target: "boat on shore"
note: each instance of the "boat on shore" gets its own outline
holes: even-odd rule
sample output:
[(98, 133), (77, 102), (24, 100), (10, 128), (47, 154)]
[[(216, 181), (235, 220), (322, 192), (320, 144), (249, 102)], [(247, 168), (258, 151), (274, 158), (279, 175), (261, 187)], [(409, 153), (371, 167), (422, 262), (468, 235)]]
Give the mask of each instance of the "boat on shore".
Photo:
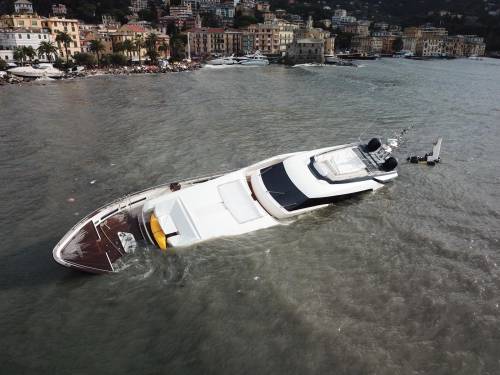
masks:
[(39, 63), (41, 64), (30, 66), (24, 66), (12, 68), (7, 71), (14, 75), (25, 78), (62, 78), (65, 74), (64, 72), (56, 68), (54, 68), (52, 64), (48, 63)]
[(135, 250), (140, 242), (149, 244), (163, 250), (170, 248), (183, 247), (219, 237), (238, 235), (286, 223), (299, 215), (322, 208), (343, 198), (363, 192), (377, 190), (397, 177), (397, 161), (391, 154), (391, 148), (375, 138), (366, 144), (358, 142), (308, 151), (295, 152), (272, 157), (243, 168), (226, 173), (165, 184), (126, 196), (98, 209), (77, 223), (59, 242), (53, 250), (53, 257), (61, 265), (92, 273), (112, 273), (120, 270), (121, 258)]

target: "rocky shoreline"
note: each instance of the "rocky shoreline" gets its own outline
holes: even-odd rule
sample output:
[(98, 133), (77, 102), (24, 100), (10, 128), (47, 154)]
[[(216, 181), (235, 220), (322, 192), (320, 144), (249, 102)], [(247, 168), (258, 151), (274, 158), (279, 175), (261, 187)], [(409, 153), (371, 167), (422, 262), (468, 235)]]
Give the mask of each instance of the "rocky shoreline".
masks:
[[(158, 74), (174, 72), (194, 71), (201, 68), (201, 63), (175, 63), (167, 65), (163, 67), (147, 65), (116, 67), (90, 69), (86, 69), (78, 71), (71, 71), (67, 72), (59, 79), (63, 80), (68, 79), (81, 78), (104, 75), (122, 75), (145, 74)], [(30, 78), (17, 76), (8, 72), (0, 72), (6, 74), (0, 75), (0, 86), (9, 85), (18, 85), (28, 83), (39, 80), (54, 80), (50, 78)]]

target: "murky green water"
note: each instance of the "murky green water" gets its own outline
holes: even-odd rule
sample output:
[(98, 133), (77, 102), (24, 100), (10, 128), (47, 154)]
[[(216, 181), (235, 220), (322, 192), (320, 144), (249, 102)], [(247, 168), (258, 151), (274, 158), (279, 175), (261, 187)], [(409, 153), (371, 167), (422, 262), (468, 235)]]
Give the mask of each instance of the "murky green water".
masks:
[[(290, 68), (285, 67), (206, 69), (196, 72), (155, 76), (99, 77), (82, 80), (0, 88), (0, 239), (0, 374), (495, 374), (500, 370), (500, 60), (419, 61), (383, 60), (366, 63), (364, 67)], [(241, 167), (275, 154), (349, 142), (363, 136), (392, 136), (413, 123), (414, 127), (398, 155), (402, 162), (409, 152), (427, 152), (435, 136), (443, 136), (442, 164), (433, 168), (400, 163), (400, 177), (388, 187), (304, 217), (290, 225), (205, 243), (170, 255), (144, 248), (131, 258), (120, 275), (89, 276), (58, 266), (52, 259), (52, 249), (62, 235), (83, 215), (121, 195), (160, 183)]]

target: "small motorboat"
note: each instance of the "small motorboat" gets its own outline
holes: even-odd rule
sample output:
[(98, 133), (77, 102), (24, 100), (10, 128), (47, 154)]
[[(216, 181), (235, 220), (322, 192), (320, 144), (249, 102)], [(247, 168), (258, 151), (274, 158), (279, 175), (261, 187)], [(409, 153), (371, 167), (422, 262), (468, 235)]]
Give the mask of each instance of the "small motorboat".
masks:
[(122, 257), (135, 251), (139, 242), (151, 244), (162, 250), (188, 246), (219, 237), (238, 235), (286, 223), (299, 215), (322, 208), (343, 198), (362, 192), (377, 190), (398, 176), (396, 158), (392, 156), (390, 146), (384, 144), (376, 137), (366, 144), (359, 142), (307, 151), (302, 151), (275, 156), (241, 169), (222, 174), (165, 184), (126, 196), (98, 209), (77, 223), (59, 242), (53, 250), (54, 259), (62, 265), (93, 273), (110, 273), (119, 271)]
[(12, 74), (23, 77), (28, 78), (60, 78), (64, 76), (64, 72), (56, 68), (54, 68), (52, 64), (48, 63), (42, 63), (32, 66), (27, 66), (17, 67), (7, 70)]

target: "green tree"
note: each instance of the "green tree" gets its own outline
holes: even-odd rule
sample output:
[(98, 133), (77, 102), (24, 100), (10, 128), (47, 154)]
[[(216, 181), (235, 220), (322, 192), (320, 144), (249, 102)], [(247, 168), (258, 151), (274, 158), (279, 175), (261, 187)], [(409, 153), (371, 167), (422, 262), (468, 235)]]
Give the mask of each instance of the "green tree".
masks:
[(30, 63), (37, 55), (37, 54), (35, 50), (32, 46), (23, 46), (22, 48), (26, 57), (26, 58), (30, 60)]
[(109, 62), (111, 65), (122, 66), (123, 66), (127, 64), (127, 60), (125, 56), (121, 53), (114, 53), (106, 56), (109, 58)]
[(186, 48), (187, 38), (185, 35), (175, 34), (171, 37), (170, 44), (171, 42), (171, 55), (173, 60), (179, 61), (185, 58), (186, 52)]
[(116, 42), (118, 43), (114, 43), (112, 47), (113, 51), (113, 53), (117, 53), (122, 52), (124, 51), (123, 44), (122, 42)]
[(392, 47), (395, 52), (398, 52), (402, 50), (404, 45), (403, 40), (400, 36), (393, 41), (393, 43)]
[(8, 66), (7, 62), (4, 60), (0, 58), (0, 71), (2, 71), (7, 70)]
[(14, 50), (13, 54), (14, 60), (23, 64), (26, 57), (25, 50), (21, 47), (16, 47)]
[(167, 52), (169, 51), (169, 46), (165, 43), (167, 42), (163, 42), (159, 45), (158, 50), (158, 51), (162, 53), (165, 56), (167, 56)]
[(132, 52), (135, 50), (134, 43), (132, 40), (128, 39), (126, 39), (122, 44), (124, 51), (126, 51), (128, 56), (129, 56), (130, 61), (132, 58)]
[(139, 35), (135, 38), (134, 43), (135, 48), (138, 53), (139, 63), (140, 66), (141, 64), (141, 50), (144, 46), (144, 41), (143, 37)]
[(346, 50), (351, 48), (351, 41), (353, 36), (354, 35), (350, 33), (346, 33), (339, 30), (337, 30), (337, 35), (335, 41), (335, 46), (336, 50)]
[(70, 62), (69, 61), (69, 56), (68, 49), (70, 45), (70, 44), (73, 40), (71, 36), (68, 33), (64, 32), (58, 32), (58, 33), (55, 40), (58, 44), (60, 50), (61, 46), (61, 43), (64, 47), (66, 56), (66, 63)]
[(96, 64), (96, 60), (94, 56), (91, 54), (78, 52), (80, 53), (75, 53), (73, 57), (74, 60), (77, 65), (82, 65), (88, 67), (94, 66)]
[(234, 27), (237, 28), (243, 28), (248, 26), (252, 24), (256, 24), (257, 23), (257, 19), (253, 16), (249, 15), (242, 15), (241, 12), (237, 12), (234, 18)]
[(158, 59), (158, 53), (157, 48), (158, 36), (154, 33), (150, 33), (147, 37), (145, 41), (146, 48), (148, 57), (149, 57), (152, 63), (156, 63)]
[(52, 62), (52, 58), (57, 55), (58, 48), (51, 42), (49, 41), (42, 41), (37, 49), (38, 56), (41, 60), (45, 54), (49, 62)]
[(102, 41), (97, 39), (95, 40), (90, 41), (89, 46), (89, 50), (96, 55), (97, 59), (97, 65), (100, 65), (100, 53), (105, 50), (105, 47)]

